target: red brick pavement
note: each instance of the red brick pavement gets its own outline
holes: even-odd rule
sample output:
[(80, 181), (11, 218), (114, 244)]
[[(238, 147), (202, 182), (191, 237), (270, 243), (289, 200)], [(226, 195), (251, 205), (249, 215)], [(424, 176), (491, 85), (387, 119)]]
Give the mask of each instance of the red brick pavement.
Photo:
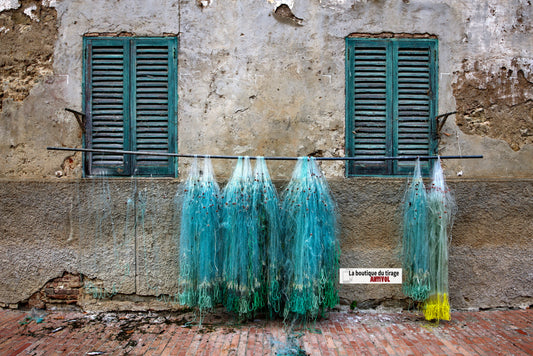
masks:
[(278, 354), (338, 356), (343, 355), (533, 355), (533, 310), (505, 310), (470, 312), (453, 312), (451, 321), (435, 324), (426, 322), (418, 313), (337, 312), (329, 314), (328, 318), (304, 326), (277, 321), (255, 320), (240, 325), (222, 313), (206, 317), (201, 327), (193, 320), (192, 314), (162, 313), (113, 313), (89, 314), (78, 312), (48, 312), (41, 323), (26, 318), (32, 314), (27, 311), (0, 309), (0, 355), (170, 355), (274, 355)]

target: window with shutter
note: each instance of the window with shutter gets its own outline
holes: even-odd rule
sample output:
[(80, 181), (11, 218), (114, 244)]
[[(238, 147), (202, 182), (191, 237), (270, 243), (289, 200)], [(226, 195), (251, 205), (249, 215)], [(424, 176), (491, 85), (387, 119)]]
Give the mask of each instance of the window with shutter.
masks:
[[(84, 42), (84, 109), (86, 116), (86, 131), (85, 144), (86, 148), (120, 150), (131, 150), (157, 152), (177, 152), (177, 37), (148, 38), (124, 37), (109, 38), (99, 37), (85, 37)], [(177, 171), (175, 158), (146, 155), (129, 155), (86, 153), (84, 161), (86, 174), (90, 176), (104, 174), (112, 176), (175, 176)]]
[[(416, 156), (435, 155), (437, 150), (435, 117), (437, 110), (437, 39), (359, 38), (347, 37), (346, 42), (346, 151), (348, 156), (360, 157), (407, 156)], [(367, 161), (348, 161), (347, 168), (347, 176), (368, 175), (406, 175), (412, 172), (413, 162), (392, 160), (369, 160)], [(425, 161), (423, 169), (428, 173), (429, 163)]]

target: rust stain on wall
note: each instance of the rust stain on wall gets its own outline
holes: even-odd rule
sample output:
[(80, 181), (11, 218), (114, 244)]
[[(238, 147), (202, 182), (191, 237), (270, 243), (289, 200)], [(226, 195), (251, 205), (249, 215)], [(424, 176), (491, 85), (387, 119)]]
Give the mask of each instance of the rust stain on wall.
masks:
[(57, 13), (55, 9), (43, 6), (41, 1), (31, 0), (20, 1), (21, 6), (17, 9), (0, 12), (0, 112), (2, 108), (2, 101), (9, 98), (15, 101), (22, 101), (27, 97), (31, 89), (44, 76), (52, 74), (52, 68), (54, 45), (56, 41), (58, 32), (57, 25)]
[(524, 145), (533, 143), (533, 83), (530, 72), (524, 67), (513, 61), (510, 66), (503, 66), (495, 71), (484, 68), (482, 63), (469, 63), (465, 61), (462, 72), (455, 73), (457, 80), (453, 87), (453, 91), (456, 101), (457, 109), (456, 122), (459, 128), (466, 134), (485, 136), (506, 141), (514, 151), (519, 151)]

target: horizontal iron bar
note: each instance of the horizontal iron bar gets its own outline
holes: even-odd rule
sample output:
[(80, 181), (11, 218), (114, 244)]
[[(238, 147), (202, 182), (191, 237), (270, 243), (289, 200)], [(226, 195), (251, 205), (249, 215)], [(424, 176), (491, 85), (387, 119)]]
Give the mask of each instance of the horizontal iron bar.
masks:
[[(142, 151), (109, 150), (101, 149), (73, 148), (63, 147), (47, 147), (47, 150), (69, 151), (95, 153), (110, 154), (119, 154), (144, 155), (174, 157), (193, 158), (195, 157), (200, 158), (223, 159), (236, 159), (243, 156), (217, 155), (184, 154)], [(365, 156), (355, 157), (313, 157), (317, 160), (332, 161), (372, 161), (395, 160), (410, 161), (420, 159), (420, 160), (443, 159), (470, 159), (483, 158), (483, 155), (469, 155), (465, 156), (461, 155), (457, 155), (453, 156), (408, 156), (386, 157)], [(289, 157), (280, 156), (276, 157), (262, 157), (266, 160), (298, 160), (300, 157)], [(258, 156), (249, 156), (250, 159), (256, 159)]]

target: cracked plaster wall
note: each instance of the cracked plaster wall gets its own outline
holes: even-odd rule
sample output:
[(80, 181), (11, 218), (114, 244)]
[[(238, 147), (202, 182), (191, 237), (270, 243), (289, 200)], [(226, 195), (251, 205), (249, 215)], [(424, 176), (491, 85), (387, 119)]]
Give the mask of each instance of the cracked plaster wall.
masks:
[[(4, 95), (0, 118), (0, 177), (53, 177), (58, 170), (65, 176), (77, 177), (81, 175), (79, 155), (70, 156), (56, 152), (46, 152), (45, 146), (81, 146), (81, 132), (72, 115), (63, 111), (63, 107), (81, 110), (81, 55), (83, 34), (92, 32), (109, 33), (129, 32), (138, 35), (160, 35), (164, 33), (180, 33), (179, 74), (179, 151), (189, 153), (252, 155), (344, 155), (344, 38), (351, 33), (429, 33), (439, 37), (439, 113), (482, 107), (484, 112), (471, 116), (459, 114), (450, 118), (444, 127), (439, 149), (442, 154), (485, 154), (484, 161), (448, 161), (447, 173), (452, 176), (461, 171), (466, 177), (530, 177), (533, 167), (531, 93), (531, 2), (522, 0), (505, 1), (451, 1), (447, 2), (414, 0), (396, 1), (290, 1), (293, 13), (303, 20), (302, 26), (280, 21), (272, 14), (281, 1), (217, 1), (183, 2), (163, 0), (117, 2), (76, 0), (52, 1), (25, 0), (0, 2), (1, 16), (22, 19), (33, 42), (41, 43), (43, 39), (54, 40), (53, 53), (45, 64), (35, 55), (17, 52), (33, 71), (28, 72), (17, 93)], [(282, 179), (290, 176), (292, 164), (276, 161), (271, 168), (274, 177)], [(344, 164), (337, 162), (322, 165), (328, 177), (343, 177)], [(215, 167), (220, 177), (228, 177), (231, 171), (231, 162), (216, 162)], [(4, 28), (0, 33), (10, 46), (17, 43)], [(181, 172), (186, 172), (187, 160), (180, 162)], [(50, 28), (51, 35), (38, 30), (43, 26)], [(498, 87), (487, 96), (486, 86)], [(10, 25), (11, 33), (22, 28)], [(10, 84), (2, 85), (9, 92)]]

